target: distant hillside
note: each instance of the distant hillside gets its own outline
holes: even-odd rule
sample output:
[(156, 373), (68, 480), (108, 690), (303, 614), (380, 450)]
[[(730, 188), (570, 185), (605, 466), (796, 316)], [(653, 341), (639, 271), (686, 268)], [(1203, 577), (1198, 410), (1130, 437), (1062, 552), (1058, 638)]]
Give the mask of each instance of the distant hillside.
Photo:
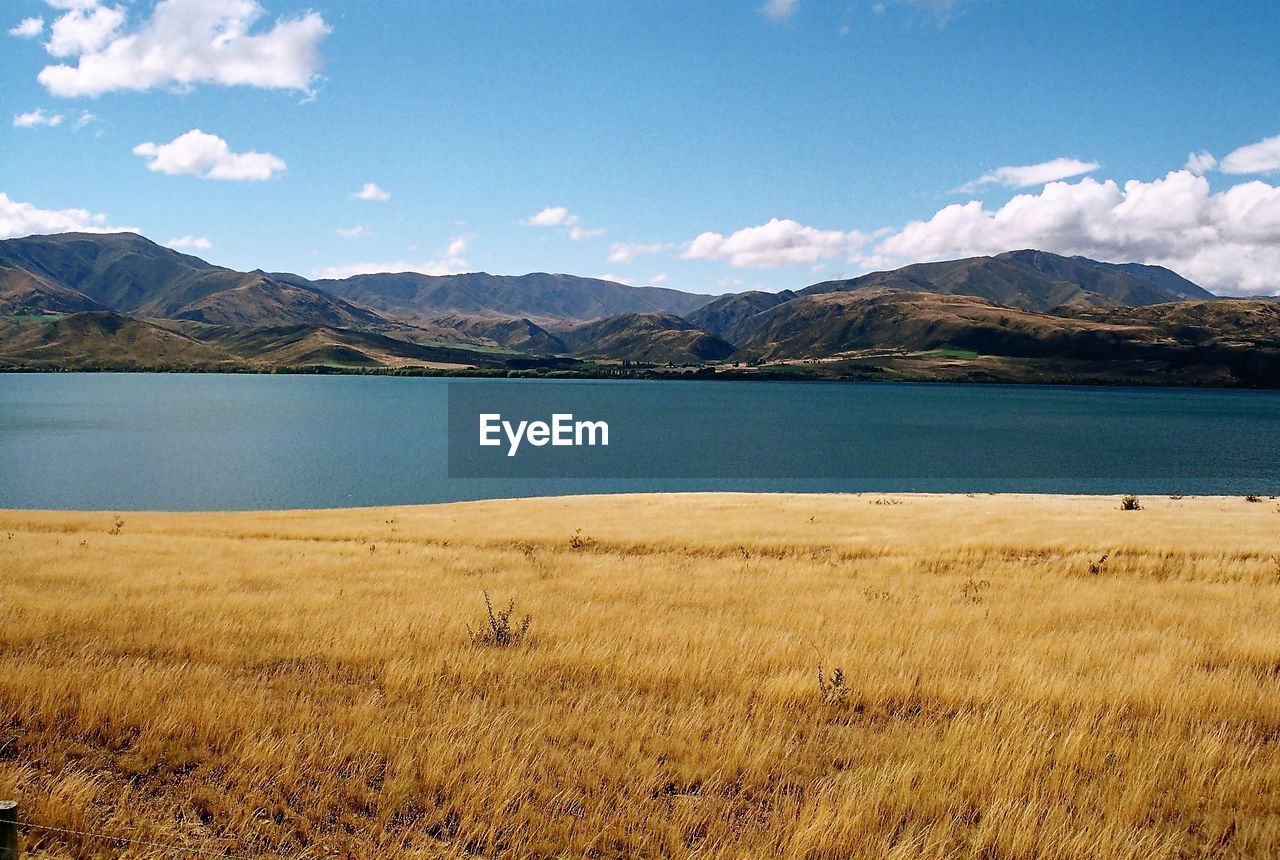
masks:
[(800, 295), (882, 288), (918, 292), (975, 296), (1001, 305), (1028, 310), (1047, 311), (1062, 306), (1140, 306), (1187, 299), (1208, 300), (1216, 297), (1171, 271), (1160, 267), (1103, 263), (1080, 257), (1065, 257), (1041, 251), (1023, 250), (998, 255), (942, 262), (915, 264), (887, 272), (878, 272), (851, 279), (822, 282), (799, 291)]
[(72, 370), (108, 368), (125, 370), (164, 367), (168, 368), (233, 369), (242, 365), (241, 360), (218, 347), (203, 343), (184, 334), (163, 329), (149, 323), (107, 311), (93, 311), (48, 320), (28, 321), (0, 320), (0, 366), (68, 369)]
[(971, 296), (954, 296), (880, 288), (805, 296), (779, 305), (752, 318), (750, 327), (736, 343), (740, 350), (762, 359), (812, 358), (866, 349), (926, 350), (945, 347), (966, 349), (988, 354), (1032, 356), (1058, 353), (1071, 338), (1086, 337), (1092, 341), (1113, 343), (1125, 334), (1123, 327), (1003, 307)]
[(416, 366), (425, 367), (503, 367), (502, 358), (479, 351), (458, 347), (421, 345), (378, 333), (308, 325), (249, 327), (212, 325), (186, 320), (139, 320), (106, 310), (37, 319), (0, 319), (0, 366), (24, 368), (97, 369), (259, 370), (318, 366), (356, 368)]
[(1174, 303), (1140, 308), (1062, 309), (1053, 314), (1003, 307), (975, 297), (880, 289), (807, 295), (751, 317), (751, 332), (738, 342), (734, 360), (769, 361), (863, 357), (885, 352), (916, 353), (947, 349), (969, 354), (980, 364), (983, 356), (1036, 360), (1036, 374), (1052, 373), (1054, 367), (1077, 367), (1083, 362), (1127, 368), (1165, 379), (1215, 378), (1222, 384), (1280, 387), (1280, 306), (1262, 301), (1225, 300)]
[(747, 321), (756, 315), (795, 298), (797, 294), (788, 289), (777, 293), (754, 291), (725, 295), (684, 316), (688, 321), (705, 330), (731, 342), (736, 342), (747, 335)]
[(1075, 317), (1113, 324), (1146, 326), (1166, 337), (1182, 343), (1200, 345), (1231, 343), (1269, 349), (1280, 349), (1280, 304), (1272, 299), (1218, 299), (1211, 302), (1191, 301), (1132, 308), (1115, 308), (1081, 309), (1073, 311)]
[(165, 248), (133, 233), (105, 234), (68, 233), (0, 241), (0, 303), (12, 307), (59, 312), (105, 309), (130, 316), (196, 320), (229, 325), (254, 325), (300, 323), (355, 327), (382, 327), (387, 322), (374, 313), (304, 284), (284, 284), (259, 272), (243, 273), (212, 265), (198, 258)]
[(318, 365), (356, 367), (445, 366), (502, 366), (502, 360), (483, 352), (459, 347), (421, 344), (380, 333), (306, 325), (248, 328), (177, 323), (191, 337), (222, 349), (251, 363), (264, 366), (301, 367)]
[(454, 316), (450, 315), (430, 320), (430, 324), (473, 338), (484, 338), (500, 347), (516, 351), (539, 355), (554, 355), (567, 352), (568, 348), (561, 339), (526, 318), (509, 318)]
[(658, 313), (626, 314), (576, 326), (559, 332), (560, 338), (574, 354), (584, 357), (600, 357), (659, 363), (679, 363), (720, 360), (733, 353), (734, 347), (721, 339), (672, 314)]
[(592, 320), (625, 313), (646, 312), (688, 313), (716, 297), (656, 287), (633, 287), (611, 281), (560, 274), (534, 273), (515, 277), (480, 273), (439, 276), (406, 273), (359, 275), (341, 280), (315, 280), (314, 285), (333, 295), (372, 308), (384, 314), (405, 319), (430, 319), (446, 314), (526, 318), (540, 324), (558, 320)]

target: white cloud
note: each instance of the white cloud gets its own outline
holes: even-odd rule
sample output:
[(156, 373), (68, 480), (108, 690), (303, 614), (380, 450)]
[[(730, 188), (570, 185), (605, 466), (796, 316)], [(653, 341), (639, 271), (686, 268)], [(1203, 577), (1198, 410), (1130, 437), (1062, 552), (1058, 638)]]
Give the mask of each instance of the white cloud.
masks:
[(598, 279), (618, 283), (630, 286), (633, 285), (632, 280), (627, 277), (611, 273), (605, 273), (594, 276)]
[(586, 240), (597, 237), (606, 233), (605, 228), (589, 228), (577, 225), (568, 228), (568, 235), (571, 240), (576, 241)]
[(27, 113), (15, 115), (13, 121), (13, 126), (21, 128), (46, 127), (58, 126), (65, 118), (60, 114), (49, 114), (42, 107)]
[(623, 243), (611, 243), (607, 257), (609, 262), (620, 263), (627, 263), (632, 261), (636, 256), (660, 253), (670, 247), (661, 243)]
[(0, 191), (0, 238), (64, 232), (138, 232), (137, 228), (108, 226), (106, 215), (82, 209), (48, 210), (40, 209), (30, 204), (12, 200)]
[(73, 128), (78, 131), (90, 124), (97, 121), (98, 117), (89, 111), (82, 111), (81, 115), (76, 121)]
[(791, 19), (797, 12), (800, 4), (799, 0), (766, 0), (759, 10), (763, 15), (775, 21), (785, 21)]
[(662, 285), (668, 283), (670, 280), (670, 276), (666, 273), (660, 273), (653, 276), (649, 279), (648, 283), (652, 285)]
[(1197, 152), (1190, 152), (1184, 169), (1196, 175), (1202, 175), (1213, 169), (1217, 166), (1217, 159), (1210, 153), (1206, 151)]
[(1280, 188), (1261, 181), (1245, 182), (1214, 194), (1205, 178), (1180, 169), (1154, 181), (1129, 180), (1121, 187), (1111, 180), (1100, 182), (1091, 178), (1049, 184), (1038, 193), (1017, 195), (997, 210), (986, 209), (979, 200), (945, 207), (926, 220), (912, 222), (877, 245), (875, 258), (909, 262), (991, 254), (1017, 249), (1032, 248), (1117, 262), (1133, 261), (1166, 266), (1211, 290), (1229, 294), (1253, 294), (1280, 290)]
[(335, 231), (338, 236), (349, 239), (359, 238), (368, 235), (368, 230), (364, 225), (358, 224), (349, 228), (340, 228)]
[(43, 17), (29, 17), (22, 20), (15, 26), (8, 31), (8, 34), (22, 38), (33, 38), (41, 34), (44, 29), (44, 21)]
[(55, 56), (77, 56), (76, 64), (47, 65), (36, 78), (53, 94), (62, 97), (95, 96), (118, 90), (143, 91), (163, 86), (187, 88), (202, 84), (310, 91), (322, 63), (318, 45), (330, 29), (316, 11), (277, 20), (269, 30), (251, 32), (266, 10), (255, 0), (159, 0), (150, 16), (134, 29), (125, 31), (126, 12), (123, 6), (105, 6), (98, 0), (50, 0), (50, 5), (67, 10), (53, 24), (47, 49)]
[(96, 53), (109, 42), (123, 24), (127, 16), (124, 6), (103, 6), (96, 3), (70, 9), (55, 19), (50, 30), (50, 39), (45, 46), (48, 53), (57, 58)]
[(576, 224), (577, 216), (571, 215), (566, 207), (556, 206), (554, 207), (546, 207), (523, 221), (522, 225), (534, 227), (549, 227)]
[(837, 230), (823, 230), (800, 224), (792, 220), (775, 218), (762, 225), (741, 229), (727, 236), (713, 232), (704, 232), (688, 244), (680, 256), (685, 259), (698, 259), (722, 261), (735, 268), (769, 268), (812, 264), (822, 259), (847, 257), (867, 241), (867, 235), (857, 231), (847, 233)]
[(133, 153), (148, 159), (148, 170), (172, 175), (189, 174), (208, 179), (252, 181), (268, 180), (276, 173), (286, 169), (285, 162), (273, 154), (257, 152), (233, 153), (226, 141), (216, 135), (194, 129), (183, 134), (166, 144), (147, 142), (134, 147)]
[(574, 241), (580, 241), (595, 238), (605, 233), (606, 229), (588, 227), (582, 224), (579, 216), (570, 212), (567, 207), (559, 206), (549, 206), (519, 222), (523, 226), (543, 228), (563, 227), (567, 236)]
[(208, 250), (212, 248), (212, 244), (210, 240), (204, 237), (197, 237), (189, 235), (171, 239), (165, 244), (169, 247), (176, 249), (189, 249)]
[(382, 202), (387, 202), (390, 198), (390, 193), (379, 187), (376, 183), (370, 182), (366, 182), (362, 187), (360, 191), (356, 192), (352, 195), (353, 198), (367, 201)]
[(1010, 166), (1002, 166), (957, 188), (954, 193), (971, 193), (981, 188), (992, 185), (1001, 185), (1009, 187), (1025, 187), (1041, 185), (1091, 172), (1099, 168), (1100, 164), (1093, 162), (1087, 162), (1072, 158), (1058, 158), (1050, 161), (1030, 165)]
[(469, 263), (462, 257), (468, 246), (468, 237), (455, 237), (449, 244), (444, 252), (438, 259), (418, 262), (402, 260), (383, 262), (365, 262), (327, 267), (313, 273), (314, 277), (334, 279), (340, 279), (362, 274), (391, 273), (402, 273), (411, 272), (434, 276), (454, 274), (466, 271)]
[(1262, 174), (1280, 170), (1280, 134), (1237, 149), (1225, 156), (1218, 167), (1224, 174)]

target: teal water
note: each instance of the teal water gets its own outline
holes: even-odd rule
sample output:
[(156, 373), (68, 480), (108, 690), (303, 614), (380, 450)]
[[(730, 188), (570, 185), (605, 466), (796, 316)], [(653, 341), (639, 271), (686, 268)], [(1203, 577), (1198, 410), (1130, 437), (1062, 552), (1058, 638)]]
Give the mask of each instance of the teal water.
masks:
[[(723, 489), (818, 492), (840, 491), (1277, 493), (1280, 489), (1280, 393), (1255, 391), (964, 385), (664, 382), (519, 383), (515, 392), (533, 407), (552, 406), (570, 390), (579, 410), (590, 409), (595, 396), (609, 402), (621, 438), (598, 473), (534, 477), (513, 467), (507, 478), (500, 462), (485, 467), (494, 477), (450, 477), (448, 386), (466, 386), (469, 402), (498, 391), (510, 400), (512, 383), (356, 376), (101, 374), (0, 374), (0, 507), (133, 510), (257, 509), (381, 505), (556, 494)], [(645, 431), (626, 435), (630, 413)], [(455, 432), (454, 446), (475, 441)]]

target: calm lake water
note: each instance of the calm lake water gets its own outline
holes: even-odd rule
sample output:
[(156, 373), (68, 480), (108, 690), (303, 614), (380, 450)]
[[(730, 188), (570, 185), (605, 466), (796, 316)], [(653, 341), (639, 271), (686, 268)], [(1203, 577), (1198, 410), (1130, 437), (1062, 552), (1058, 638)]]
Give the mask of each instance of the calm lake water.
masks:
[[(258, 509), (382, 505), (555, 494), (728, 489), (767, 491), (1008, 491), (1272, 494), (1280, 492), (1280, 393), (1218, 390), (855, 383), (582, 382), (560, 383), (341, 376), (106, 374), (0, 374), (0, 507), (132, 510)], [(611, 449), (570, 455), (575, 469), (531, 471), (523, 459), (451, 464), (449, 446), (479, 445), (461, 405), (482, 409), (491, 394), (504, 410), (556, 408), (566, 397), (580, 416), (595, 403), (611, 417)], [(457, 387), (451, 436), (449, 387)]]

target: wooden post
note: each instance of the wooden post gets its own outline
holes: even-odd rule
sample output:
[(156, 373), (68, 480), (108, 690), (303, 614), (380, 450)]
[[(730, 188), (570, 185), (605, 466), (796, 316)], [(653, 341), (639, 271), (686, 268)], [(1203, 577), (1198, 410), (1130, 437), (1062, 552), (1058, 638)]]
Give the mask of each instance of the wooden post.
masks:
[(16, 801), (0, 800), (0, 860), (19, 860), (20, 854), (18, 836), (18, 810)]

